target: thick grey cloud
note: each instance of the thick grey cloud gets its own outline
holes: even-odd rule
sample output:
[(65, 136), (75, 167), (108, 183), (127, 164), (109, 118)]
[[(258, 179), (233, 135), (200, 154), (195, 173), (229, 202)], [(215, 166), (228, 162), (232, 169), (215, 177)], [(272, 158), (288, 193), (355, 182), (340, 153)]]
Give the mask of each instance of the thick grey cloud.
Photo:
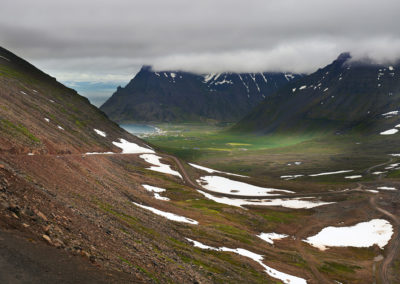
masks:
[(310, 72), (332, 61), (340, 52), (349, 51), (356, 57), (368, 57), (381, 62), (387, 62), (400, 58), (400, 33), (399, 0), (370, 1), (366, 0), (219, 0), (85, 0), (56, 1), (52, 0), (2, 0), (0, 12), (0, 44), (26, 58), (63, 81), (80, 82), (101, 82), (126, 83), (143, 64), (151, 64), (157, 69), (179, 69), (203, 73), (225, 71), (251, 72), (262, 71), (281, 71)]

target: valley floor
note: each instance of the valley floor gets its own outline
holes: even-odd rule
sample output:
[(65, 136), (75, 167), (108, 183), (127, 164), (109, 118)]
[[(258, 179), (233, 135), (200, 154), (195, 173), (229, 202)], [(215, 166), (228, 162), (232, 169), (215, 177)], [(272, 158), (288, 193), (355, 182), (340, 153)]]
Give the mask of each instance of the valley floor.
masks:
[[(3, 243), (0, 269), (9, 270), (7, 282), (16, 277), (36, 277), (32, 272), (35, 265), (41, 265), (41, 254), (29, 255), (34, 249), (49, 245), (59, 249), (40, 250), (51, 261), (54, 250), (60, 263), (69, 255), (76, 255), (65, 270), (72, 269), (82, 261), (81, 271), (69, 277), (49, 265), (48, 281), (61, 277), (73, 282), (80, 277), (89, 283), (104, 273), (113, 281), (126, 283), (125, 278), (131, 281), (153, 283), (280, 283), (333, 283), (337, 281), (344, 283), (396, 283), (399, 279), (399, 202), (398, 157), (372, 151), (375, 140), (364, 146), (356, 142), (350, 147), (348, 137), (332, 139), (327, 143), (319, 137), (281, 138), (251, 137), (237, 138), (214, 130), (209, 133), (182, 131), (146, 138), (157, 149), (155, 154), (18, 154), (2, 154), (0, 158), (0, 197)], [(364, 241), (365, 245), (338, 246), (327, 244), (326, 251), (312, 244), (311, 239), (318, 239), (325, 227), (350, 228), (369, 222), (382, 223), (383, 227), (369, 233), (374, 236)], [(11, 241), (10, 234), (22, 234), (26, 239)], [(16, 246), (28, 248), (16, 252), (16, 264), (11, 258)], [(278, 141), (285, 141), (282, 148)], [(96, 272), (92, 278), (92, 268)]]

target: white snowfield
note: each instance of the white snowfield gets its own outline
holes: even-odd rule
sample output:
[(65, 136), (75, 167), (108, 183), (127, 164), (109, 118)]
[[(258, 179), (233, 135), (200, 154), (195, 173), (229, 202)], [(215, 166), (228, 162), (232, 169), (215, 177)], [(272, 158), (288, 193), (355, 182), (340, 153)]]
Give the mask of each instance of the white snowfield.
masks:
[(380, 187), (377, 187), (377, 189), (382, 190), (396, 190), (396, 188), (395, 187), (391, 187), (384, 186)]
[(152, 207), (147, 206), (132, 202), (135, 205), (142, 208), (150, 211), (157, 215), (161, 216), (167, 219), (178, 222), (187, 223), (195, 225), (199, 224), (198, 223), (197, 221), (192, 219), (188, 218), (172, 213), (159, 210)]
[(198, 169), (205, 171), (209, 173), (219, 173), (229, 175), (240, 177), (249, 177), (243, 175), (235, 174), (227, 172), (220, 171), (212, 169), (198, 165), (191, 163), (187, 163), (191, 166)]
[(200, 190), (196, 190), (201, 194), (207, 198), (214, 201), (218, 203), (244, 208), (245, 207), (241, 207), (245, 205), (262, 206), (278, 206), (295, 209), (308, 209), (313, 208), (318, 206), (327, 205), (335, 202), (326, 202), (310, 200), (300, 200), (299, 198), (285, 199), (242, 199), (238, 198), (218, 197)]
[(362, 175), (354, 175), (350, 176), (345, 176), (345, 179), (355, 179), (362, 178)]
[(345, 227), (332, 227), (334, 226), (326, 227), (317, 234), (308, 238), (304, 241), (321, 250), (325, 250), (329, 247), (369, 247), (375, 244), (379, 246), (382, 249), (390, 240), (393, 234), (393, 227), (387, 220), (381, 219), (373, 219), (367, 222), (362, 222), (353, 226)]
[(111, 155), (116, 153), (113, 152), (89, 152), (85, 153), (85, 155)]
[(95, 132), (99, 135), (103, 137), (106, 137), (107, 136), (105, 132), (97, 129), (94, 129)]
[[(253, 185), (246, 183), (233, 180), (224, 177), (216, 176), (204, 176), (197, 180), (196, 180), (198, 184), (202, 185), (206, 189), (214, 192), (232, 195), (252, 196), (258, 196), (275, 195), (285, 193), (295, 193), (292, 191), (270, 188), (265, 188)], [(271, 194), (271, 192), (275, 192), (278, 194)]]
[(174, 175), (180, 177), (182, 180), (182, 177), (180, 173), (172, 169), (170, 165), (161, 163), (160, 160), (162, 158), (154, 154), (141, 154), (143, 155), (138, 156), (146, 161), (146, 162), (151, 164), (154, 165), (149, 168), (148, 169), (159, 172)]
[(262, 233), (256, 236), (258, 237), (270, 244), (274, 244), (274, 240), (279, 240), (287, 237), (289, 236), (285, 234), (271, 233)]
[(128, 142), (127, 140), (120, 138), (119, 141), (121, 142), (112, 142), (114, 145), (122, 149), (122, 154), (129, 154), (148, 153), (155, 153), (155, 151), (149, 148), (142, 147), (137, 144), (132, 142)]
[(279, 177), (282, 179), (287, 179), (285, 180), (295, 179), (299, 177), (305, 176), (301, 174), (298, 175), (284, 175)]
[(399, 111), (392, 111), (382, 114), (382, 116), (389, 116), (398, 115)]
[(170, 199), (166, 197), (162, 197), (159, 193), (167, 191), (166, 190), (166, 189), (153, 186), (148, 185), (146, 184), (141, 185), (148, 191), (151, 192), (155, 193), (154, 194), (155, 199), (166, 201), (169, 201)]
[(315, 174), (311, 174), (308, 176), (312, 177), (321, 176), (328, 175), (332, 175), (346, 173), (354, 171), (352, 170), (340, 170), (342, 171), (328, 172), (321, 173)]
[[(106, 152), (89, 152), (84, 154), (89, 155), (101, 155), (106, 154), (104, 155), (115, 154), (132, 154), (151, 153), (155, 153), (155, 151), (149, 148), (142, 147), (135, 143), (127, 141), (127, 140), (120, 138), (119, 141), (121, 142), (111, 142), (117, 147), (122, 149), (122, 153)], [(104, 137), (106, 137), (101, 134), (97, 133), (97, 132), (95, 128), (96, 133)], [(105, 135), (107, 134), (103, 132)]]
[(400, 130), (396, 129), (391, 129), (384, 131), (379, 134), (381, 135), (392, 135), (398, 132)]
[(263, 263), (263, 256), (252, 252), (245, 249), (239, 248), (234, 249), (225, 247), (220, 247), (218, 248), (205, 245), (200, 242), (187, 238), (186, 239), (190, 242), (196, 247), (203, 249), (218, 251), (229, 252), (235, 253), (253, 260), (262, 266), (267, 274), (272, 277), (280, 280), (284, 283), (289, 284), (304, 284), (308, 282), (305, 279), (284, 273), (272, 268), (268, 266)]

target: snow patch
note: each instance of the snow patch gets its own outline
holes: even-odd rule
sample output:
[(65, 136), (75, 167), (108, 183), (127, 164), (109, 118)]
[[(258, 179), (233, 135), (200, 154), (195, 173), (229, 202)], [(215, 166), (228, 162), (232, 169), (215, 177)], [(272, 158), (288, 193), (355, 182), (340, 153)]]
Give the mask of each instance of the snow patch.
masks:
[(151, 192), (155, 193), (154, 194), (155, 199), (166, 201), (167, 201), (171, 200), (169, 198), (160, 196), (160, 194), (158, 193), (165, 192), (166, 190), (166, 189), (153, 186), (148, 185), (146, 184), (141, 185), (148, 191)]
[(309, 176), (314, 177), (318, 176), (331, 175), (346, 173), (354, 171), (352, 170), (340, 170), (342, 171), (326, 172), (322, 173), (314, 174), (309, 175)]
[(390, 240), (393, 233), (393, 227), (387, 220), (381, 219), (374, 219), (367, 222), (359, 223), (353, 226), (345, 227), (335, 227), (331, 226), (323, 229), (317, 234), (308, 238), (304, 241), (321, 250), (325, 250), (329, 247), (345, 247), (349, 246), (354, 247), (369, 247), (375, 244), (377, 245), (382, 249)]
[(180, 173), (172, 169), (170, 165), (164, 164), (160, 162), (161, 157), (158, 156), (153, 154), (141, 154), (143, 155), (138, 156), (146, 161), (146, 162), (151, 164), (154, 165), (149, 168), (148, 169), (159, 172), (174, 175), (180, 177), (182, 180), (182, 177)]
[(46, 118), (43, 119), (47, 122), (50, 122), (50, 119)]
[(95, 132), (99, 135), (103, 137), (106, 137), (107, 136), (105, 132), (102, 131), (97, 129), (94, 129)]
[(172, 213), (159, 210), (152, 207), (147, 206), (132, 202), (135, 205), (142, 208), (150, 211), (157, 215), (161, 216), (167, 219), (178, 222), (187, 223), (191, 224), (196, 225), (199, 223), (195, 220), (178, 215)]
[(383, 186), (381, 187), (377, 187), (377, 189), (382, 190), (398, 190), (394, 187), (391, 187)]
[(230, 175), (234, 176), (243, 177), (247, 177), (249, 176), (240, 175), (227, 172), (220, 171), (212, 169), (198, 165), (191, 163), (187, 163), (191, 166), (198, 169), (205, 171), (209, 173), (218, 173)]
[(127, 140), (120, 138), (119, 141), (121, 142), (112, 142), (112, 144), (122, 149), (122, 154), (129, 154), (148, 153), (155, 153), (155, 151), (151, 149), (139, 146), (138, 144), (132, 142), (128, 142)]
[(64, 128), (59, 125), (57, 125), (57, 128), (61, 130), (64, 130)]
[(398, 132), (398, 129), (391, 129), (381, 132), (380, 131), (380, 135), (392, 135)]
[(318, 201), (300, 200), (300, 198), (296, 198), (290, 199), (289, 198), (283, 199), (242, 199), (238, 198), (218, 197), (208, 193), (198, 190), (197, 191), (201, 194), (207, 198), (216, 202), (222, 204), (238, 207), (241, 207), (246, 205), (250, 206), (279, 206), (287, 208), (296, 209), (308, 209), (324, 205), (330, 204), (335, 202), (324, 202)]
[(362, 175), (354, 175), (350, 176), (346, 176), (345, 179), (355, 179), (362, 178)]
[(274, 240), (279, 240), (287, 237), (289, 236), (285, 234), (269, 233), (262, 233), (256, 236), (258, 237), (270, 244), (274, 244)]
[(387, 116), (398, 115), (399, 111), (392, 111), (382, 114), (382, 116)]
[(247, 196), (252, 197), (257, 196), (276, 195), (278, 194), (271, 194), (271, 192), (275, 192), (279, 194), (286, 193), (295, 193), (292, 191), (284, 190), (272, 188), (265, 188), (253, 185), (246, 183), (233, 180), (224, 177), (216, 176), (204, 176), (197, 180), (197, 183), (201, 185), (208, 190), (218, 193), (233, 195)]
[(247, 257), (253, 260), (262, 266), (267, 274), (272, 277), (280, 280), (286, 284), (306, 284), (307, 282), (305, 279), (301, 278), (281, 272), (268, 266), (263, 263), (263, 256), (252, 252), (245, 249), (239, 248), (234, 249), (225, 247), (219, 247), (219, 248), (208, 246), (197, 241), (191, 240), (193, 239), (185, 238), (190, 242), (196, 247), (203, 249), (213, 250), (215, 251), (232, 252), (238, 254), (242, 256)]

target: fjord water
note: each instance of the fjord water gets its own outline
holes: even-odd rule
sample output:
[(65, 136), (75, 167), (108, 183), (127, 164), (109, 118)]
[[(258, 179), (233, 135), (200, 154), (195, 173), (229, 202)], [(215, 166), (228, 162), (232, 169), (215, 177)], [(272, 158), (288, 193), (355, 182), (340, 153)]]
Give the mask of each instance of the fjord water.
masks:
[(141, 124), (128, 123), (130, 124), (121, 124), (120, 127), (121, 127), (127, 131), (135, 135), (141, 135), (152, 134), (157, 132), (157, 128), (153, 126), (149, 125)]

